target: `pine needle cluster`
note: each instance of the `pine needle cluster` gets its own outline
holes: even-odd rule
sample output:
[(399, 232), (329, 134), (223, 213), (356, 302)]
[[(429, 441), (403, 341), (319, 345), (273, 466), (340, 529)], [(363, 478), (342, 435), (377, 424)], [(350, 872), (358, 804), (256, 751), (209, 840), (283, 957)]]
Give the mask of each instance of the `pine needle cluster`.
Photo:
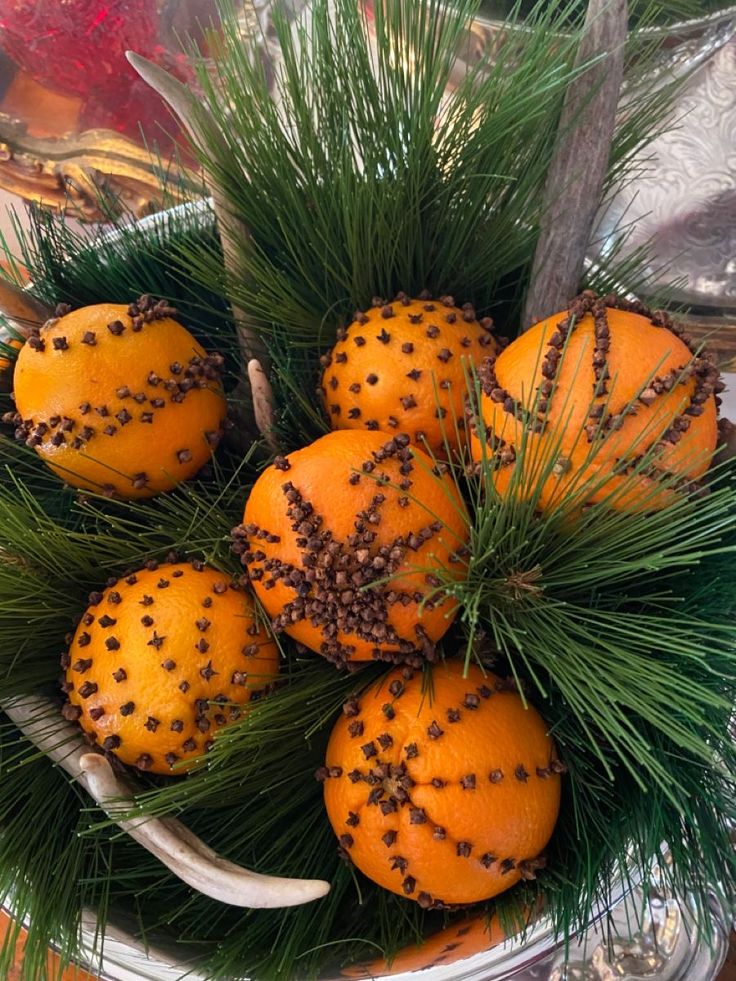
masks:
[[(361, 13), (351, 0), (314, 0), (309, 27), (276, 26), (284, 61), (275, 108), (264, 67), (243, 46), (234, 20), (224, 16), (224, 41), (214, 74), (203, 75), (201, 160), (221, 186), (229, 213), (250, 230), (228, 275), (207, 202), (135, 225), (118, 220), (114, 237), (81, 238), (65, 223), (36, 210), (17, 257), (30, 272), (37, 296), (51, 303), (125, 302), (143, 291), (166, 296), (203, 345), (226, 355), (231, 400), (243, 371), (230, 305), (244, 311), (261, 332), (272, 360), (283, 446), (301, 446), (326, 428), (314, 399), (319, 353), (331, 343), (336, 325), (375, 294), (428, 289), (456, 294), (511, 325), (520, 306), (540, 218), (539, 204), (564, 92), (581, 68), (573, 68), (578, 38), (563, 0), (535, 4), (508, 47), (455, 80), (455, 54), (478, 3), (460, 0), (449, 16), (437, 0), (376, 4), (375, 46), (369, 46)], [(514, 676), (548, 721), (570, 771), (546, 873), (479, 909), (513, 920), (540, 900), (563, 940), (580, 928), (619, 878), (646, 879), (665, 842), (673, 858), (666, 872), (673, 887), (693, 893), (701, 927), (707, 925), (711, 889), (729, 903), (736, 899), (736, 862), (729, 844), (729, 822), (736, 820), (736, 758), (728, 729), (736, 688), (734, 468), (723, 464), (701, 498), (679, 495), (660, 513), (623, 514), (604, 509), (540, 515), (517, 497), (498, 498), (489, 467), (478, 477), (455, 474), (471, 508), (471, 562), (465, 582), (451, 585), (463, 612), (443, 644), (446, 656), (465, 655)], [(375, 678), (380, 665), (345, 675), (282, 639), (283, 684), (217, 740), (205, 764), (186, 778), (138, 777), (137, 814), (176, 814), (214, 849), (258, 871), (330, 879), (333, 891), (318, 904), (280, 911), (237, 911), (195, 895), (124, 834), (4, 719), (0, 731), (0, 892), (31, 925), (24, 970), (27, 981), (45, 978), (48, 941), (73, 958), (82, 908), (98, 909), (100, 925), (123, 912), (146, 938), (172, 937), (209, 978), (308, 979), (381, 954), (388, 957), (463, 912), (439, 915), (379, 889), (340, 861), (313, 773), (321, 765), (331, 725), (346, 697)], [(0, 698), (32, 691), (57, 692), (58, 656), (93, 590), (108, 578), (173, 551), (237, 573), (229, 535), (268, 451), (234, 438), (220, 449), (210, 472), (158, 500), (124, 503), (73, 493), (6, 431), (0, 439)], [(660, 89), (639, 94), (614, 144), (608, 190), (626, 178), (634, 151), (662, 126), (668, 95)], [(12, 947), (0, 951), (0, 975), (8, 966)], [(622, 269), (608, 268), (598, 276), (615, 279)], [(629, 260), (628, 285), (640, 270)]]
[[(313, 349), (333, 337), (336, 324), (375, 295), (393, 296), (399, 289), (413, 295), (423, 289), (471, 300), (480, 312), (517, 314), (540, 217), (544, 186), (564, 95), (571, 81), (588, 66), (574, 66), (580, 31), (559, 32), (570, 6), (561, 0), (533, 4), (522, 31), (509, 31), (504, 44), (457, 80), (453, 70), (478, 2), (458, 0), (451, 16), (442, 0), (424, 0), (419, 4), (374, 4), (372, 26), (352, 0), (339, 0), (330, 8), (314, 3), (308, 25), (295, 30), (283, 21), (275, 25), (284, 65), (272, 91), (272, 78), (238, 41), (236, 19), (225, 22), (226, 56), (200, 78), (204, 90), (199, 127), (210, 137), (200, 149), (201, 160), (216, 180), (230, 214), (245, 222), (251, 238), (243, 242), (225, 289), (234, 306), (244, 310), (262, 330)], [(659, 129), (671, 89), (642, 89), (615, 137), (606, 194), (621, 178), (636, 151)], [(186, 257), (193, 276), (222, 283), (221, 257), (200, 249)], [(376, 34), (373, 47), (367, 38), (367, 26)], [(510, 13), (511, 25), (520, 14), (516, 5)]]

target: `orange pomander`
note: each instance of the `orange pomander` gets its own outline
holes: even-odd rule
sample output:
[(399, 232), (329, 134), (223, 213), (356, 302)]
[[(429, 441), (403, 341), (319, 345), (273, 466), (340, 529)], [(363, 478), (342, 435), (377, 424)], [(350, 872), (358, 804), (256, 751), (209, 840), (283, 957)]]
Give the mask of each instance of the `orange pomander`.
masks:
[(484, 901), (504, 891), (523, 878), (532, 878), (545, 861), (541, 854), (553, 833), (559, 810), (562, 766), (543, 718), (508, 683), (473, 666), (463, 678), (463, 662), (450, 661), (433, 668), (431, 689), (425, 686), (422, 673), (396, 668), (346, 704), (331, 734), (324, 767), (316, 775), (323, 780), (327, 813), (343, 854), (374, 882), (427, 908)]
[(498, 350), (498, 345), (489, 330), (493, 322), (488, 318), (478, 321), (471, 304), (458, 308), (450, 295), (435, 301), (427, 298), (411, 299), (401, 293), (393, 303), (386, 304), (376, 298), (371, 310), (356, 313), (352, 323), (339, 331), (337, 345), (322, 360), (325, 367), (320, 388), (332, 429), (364, 429), (409, 434), (415, 444), (441, 458), (446, 457), (448, 447), (456, 450), (464, 443), (466, 422), (464, 413), (469, 373), (485, 356)]
[[(4, 343), (6, 346), (20, 351), (22, 345), (18, 339), (11, 337), (10, 338), (0, 335), (0, 342)], [(14, 365), (14, 361), (0, 353), (0, 375), (2, 375)]]
[(409, 448), (409, 437), (403, 434), (388, 441), (385, 434), (344, 430), (328, 434), (307, 447), (275, 461), (258, 479), (247, 501), (243, 525), (235, 530), (236, 544), (257, 595), (278, 630), (283, 630), (300, 643), (340, 664), (352, 660), (384, 659), (400, 661), (434, 657), (434, 646), (453, 621), (457, 604), (439, 594), (439, 571), (459, 579), (464, 575), (468, 517), (453, 481), (437, 474), (428, 456)]
[(339, 972), (339, 978), (363, 981), (367, 978), (391, 977), (410, 972), (419, 972), (455, 964), (474, 955), (487, 951), (509, 939), (509, 935), (497, 915), (489, 917), (484, 913), (455, 921), (449, 926), (432, 934), (420, 943), (405, 945), (390, 961), (382, 957), (343, 968)]
[[(487, 457), (494, 467), (494, 481), (501, 495), (537, 496), (539, 510), (604, 502), (614, 509), (630, 511), (659, 509), (672, 500), (678, 486), (697, 481), (708, 468), (718, 442), (716, 393), (722, 389), (715, 366), (707, 359), (696, 357), (676, 325), (662, 312), (651, 313), (642, 305), (584, 293), (573, 302), (569, 311), (552, 316), (528, 330), (480, 370), (483, 389), (481, 412), (486, 429)], [(475, 461), (483, 457), (480, 439), (475, 435), (471, 443)], [(523, 444), (523, 457), (516, 459)]]
[(194, 474), (208, 461), (221, 435), (226, 409), (219, 379), (220, 356), (210, 356), (174, 317), (176, 311), (145, 296), (131, 306), (104, 304), (85, 307), (48, 322), (41, 330), (31, 335), (18, 356), (14, 376), (17, 436), (36, 449), (53, 471), (72, 486), (123, 498), (148, 497), (171, 489)]
[(191, 761), (211, 748), (215, 733), (229, 722), (237, 719), (250, 700), (261, 695), (278, 673), (277, 646), (256, 620), (251, 597), (223, 574), (200, 563), (178, 563), (140, 570), (102, 592), (93, 594), (63, 662), (65, 681), (63, 688), (69, 699), (62, 712), (67, 719), (77, 721), (92, 739), (124, 763), (157, 773), (184, 772), (181, 761)]

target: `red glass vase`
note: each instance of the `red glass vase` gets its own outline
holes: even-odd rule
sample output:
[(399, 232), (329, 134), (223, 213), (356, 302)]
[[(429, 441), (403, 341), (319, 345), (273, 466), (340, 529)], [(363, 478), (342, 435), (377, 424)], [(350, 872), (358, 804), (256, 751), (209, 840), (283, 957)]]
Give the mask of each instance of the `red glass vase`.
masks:
[(152, 0), (0, 0), (0, 48), (29, 78), (51, 92), (80, 100), (79, 125), (82, 130), (97, 127), (113, 129), (137, 139), (144, 133), (146, 141), (165, 149), (171, 145), (165, 131), (176, 131), (170, 115), (160, 100), (138, 77), (125, 58), (126, 50), (131, 49), (156, 62), (183, 81), (193, 82), (193, 72), (175, 37), (174, 26), (185, 34), (213, 17), (212, 4), (207, 0), (169, 0), (163, 3)]

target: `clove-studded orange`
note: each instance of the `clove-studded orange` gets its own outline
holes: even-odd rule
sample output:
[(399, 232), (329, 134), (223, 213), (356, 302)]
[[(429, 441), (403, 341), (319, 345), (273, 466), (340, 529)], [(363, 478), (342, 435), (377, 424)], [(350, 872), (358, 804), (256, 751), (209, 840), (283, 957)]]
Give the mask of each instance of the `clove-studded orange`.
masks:
[(62, 711), (67, 719), (76, 721), (99, 746), (127, 764), (158, 773), (183, 772), (188, 767), (179, 765), (210, 750), (217, 730), (240, 717), (251, 700), (261, 696), (278, 673), (277, 646), (256, 619), (252, 599), (244, 589), (216, 570), (197, 562), (147, 567), (92, 595), (63, 662), (65, 677), (64, 690), (69, 700)]
[(391, 304), (375, 298), (372, 309), (356, 312), (351, 325), (338, 331), (338, 340), (331, 352), (323, 357), (322, 398), (333, 429), (354, 428), (409, 434), (415, 444), (441, 458), (447, 457), (447, 449), (458, 449), (465, 441), (465, 402), (470, 371), (499, 347), (490, 330), (492, 322), (488, 317), (479, 321), (471, 304), (457, 307), (451, 295), (433, 301), (426, 294), (415, 300), (401, 293)]
[[(483, 391), (481, 409), (487, 444), (486, 457), (494, 468), (494, 480), (500, 493), (536, 497), (541, 511), (570, 502), (576, 507), (601, 501), (618, 510), (649, 510), (664, 507), (680, 487), (688, 488), (706, 472), (717, 444), (717, 394), (723, 387), (712, 361), (695, 353), (688, 338), (667, 314), (610, 296), (601, 299), (588, 291), (574, 300), (569, 310), (542, 321), (515, 340), (495, 360), (489, 359), (479, 370)], [(479, 462), (484, 454), (478, 435), (472, 441), (473, 456)]]
[(246, 505), (243, 525), (234, 530), (236, 545), (256, 593), (277, 630), (283, 630), (305, 646), (339, 664), (352, 660), (383, 659), (399, 661), (435, 658), (435, 645), (454, 619), (456, 603), (442, 594), (440, 574), (455, 580), (464, 575), (468, 517), (455, 484), (423, 452), (411, 449), (406, 434), (393, 437), (367, 431), (339, 430), (286, 457), (281, 457), (257, 479)]
[(163, 302), (144, 297), (132, 305), (98, 304), (62, 314), (31, 335), (18, 356), (14, 376), (16, 435), (27, 442), (61, 478), (74, 486), (124, 498), (147, 497), (173, 488), (181, 481), (193, 476), (208, 460), (221, 435), (226, 409), (219, 379), (220, 355), (209, 356), (187, 329), (174, 319), (176, 311)]
[(431, 934), (420, 942), (407, 945), (389, 960), (381, 957), (342, 968), (338, 977), (355, 981), (364, 981), (368, 978), (390, 977), (411, 972), (417, 973), (440, 967), (446, 968), (474, 955), (487, 951), (509, 939), (509, 934), (496, 914), (489, 918), (485, 913), (453, 921), (450, 926)]
[[(18, 339), (13, 337), (7, 337), (0, 333), (0, 343), (4, 343), (6, 347), (15, 349), (16, 351), (21, 349), (22, 345)], [(6, 373), (14, 365), (14, 361), (0, 353), (0, 376)]]
[(471, 665), (465, 678), (463, 661), (449, 661), (433, 667), (431, 685), (426, 687), (422, 672), (396, 668), (367, 688), (359, 697), (348, 700), (331, 734), (324, 767), (316, 774), (324, 782), (325, 808), (342, 852), (360, 871), (383, 887), (432, 908), (476, 902), (494, 897), (523, 878), (533, 878), (545, 862), (542, 853), (555, 829), (560, 803), (562, 765), (543, 719), (531, 705), (526, 705), (512, 684)]

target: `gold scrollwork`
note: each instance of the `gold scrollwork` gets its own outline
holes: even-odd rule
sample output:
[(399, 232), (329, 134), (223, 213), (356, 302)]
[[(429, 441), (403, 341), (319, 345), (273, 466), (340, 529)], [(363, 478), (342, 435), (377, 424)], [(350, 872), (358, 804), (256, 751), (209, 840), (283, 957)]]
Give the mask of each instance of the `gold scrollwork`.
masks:
[[(152, 213), (162, 207), (161, 182), (163, 165), (150, 151), (115, 131), (100, 128), (56, 138), (42, 138), (29, 135), (23, 122), (5, 113), (0, 113), (0, 186), (10, 192), (46, 207), (66, 209), (84, 221), (102, 221), (111, 214), (124, 212), (139, 217)], [(193, 174), (180, 165), (173, 170), (167, 167), (168, 183), (176, 187), (177, 196), (184, 198), (201, 193), (201, 184)]]

